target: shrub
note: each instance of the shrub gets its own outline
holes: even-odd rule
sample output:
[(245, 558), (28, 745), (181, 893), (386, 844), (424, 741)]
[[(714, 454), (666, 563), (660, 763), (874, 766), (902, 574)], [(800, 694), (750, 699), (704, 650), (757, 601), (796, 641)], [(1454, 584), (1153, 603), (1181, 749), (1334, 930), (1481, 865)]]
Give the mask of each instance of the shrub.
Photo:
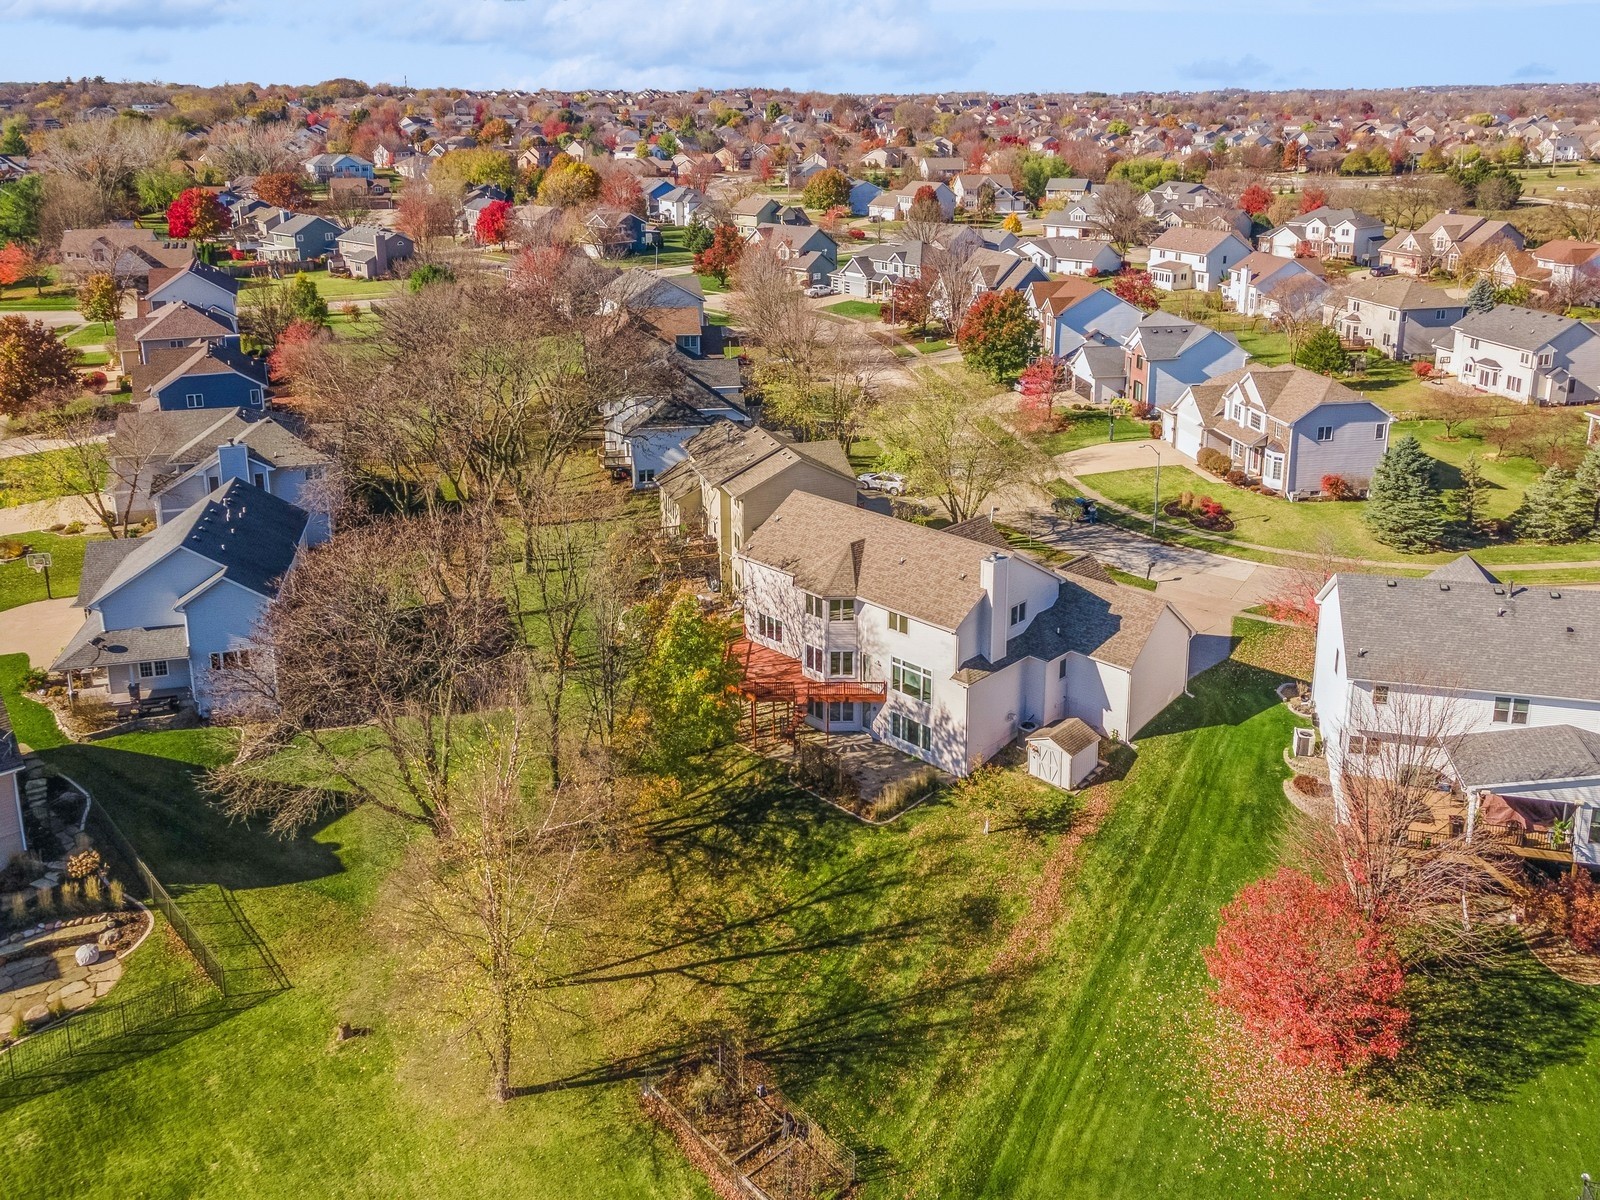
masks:
[(107, 376), (103, 371), (95, 370), (80, 376), (80, 384), (84, 390), (93, 392), (103, 389), (107, 382)]
[(850, 228), (848, 231), (849, 238), (853, 240), (864, 240), (865, 236), (865, 232), (859, 228)]
[(62, 532), (67, 535), (78, 535), (82, 533), (85, 527), (83, 521), (72, 521), (63, 526)]
[(1428, 361), (1422, 360), (1418, 360), (1413, 363), (1413, 370), (1415, 375), (1421, 379), (1427, 379), (1432, 375), (1434, 368), (1434, 364)]
[(1248, 481), (1248, 477), (1244, 471), (1238, 468), (1234, 468), (1227, 471), (1224, 477), (1228, 484), (1238, 487), (1243, 487)]
[(1596, 889), (1592, 876), (1587, 871), (1544, 883), (1531, 893), (1526, 903), (1528, 917), (1549, 926), (1553, 931), (1569, 940), (1578, 951), (1587, 954), (1600, 954), (1600, 890)]
[(1227, 509), (1223, 504), (1211, 497), (1205, 496), (1198, 501), (1198, 511), (1205, 518), (1214, 520), (1227, 515)]
[(1220, 477), (1226, 475), (1231, 468), (1231, 461), (1228, 455), (1213, 448), (1206, 448), (1199, 451), (1196, 461), (1201, 468), (1209, 473)]
[(1323, 790), (1322, 781), (1315, 776), (1302, 773), (1293, 776), (1293, 786), (1300, 793), (1307, 796), (1319, 796)]
[(0, 561), (6, 561), (20, 558), (26, 553), (28, 548), (26, 544), (14, 539), (0, 540)]
[(1152, 420), (1149, 425), (1149, 434), (1152, 439), (1159, 440), (1163, 434), (1163, 428), (1162, 423), (1158, 420)]
[(1193, 509), (1195, 502), (1195, 494), (1191, 491), (1186, 490), (1180, 493), (1177, 502), (1180, 507), (1185, 510), (1189, 510)]
[(1340, 501), (1349, 498), (1352, 493), (1351, 485), (1343, 476), (1336, 474), (1323, 475), (1320, 481), (1320, 489), (1323, 496), (1331, 500)]
[(28, 668), (21, 677), (21, 688), (25, 691), (36, 691), (46, 686), (48, 682), (48, 672), (38, 668)]

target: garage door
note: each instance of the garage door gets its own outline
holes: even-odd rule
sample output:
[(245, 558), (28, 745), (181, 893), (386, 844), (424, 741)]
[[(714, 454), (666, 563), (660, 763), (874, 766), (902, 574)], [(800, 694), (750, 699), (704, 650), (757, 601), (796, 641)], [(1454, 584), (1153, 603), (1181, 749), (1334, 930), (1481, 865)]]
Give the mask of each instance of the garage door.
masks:
[(1202, 445), (1203, 431), (1198, 414), (1186, 407), (1178, 410), (1175, 415), (1175, 426), (1174, 445), (1181, 452), (1192, 458), (1196, 457)]

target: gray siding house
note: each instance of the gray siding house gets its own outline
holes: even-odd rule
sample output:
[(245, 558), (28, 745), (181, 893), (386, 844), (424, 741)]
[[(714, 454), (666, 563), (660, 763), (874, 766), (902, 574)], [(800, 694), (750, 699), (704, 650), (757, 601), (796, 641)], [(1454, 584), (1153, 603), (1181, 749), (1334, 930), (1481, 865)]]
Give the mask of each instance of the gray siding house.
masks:
[(310, 214), (301, 214), (292, 217), (273, 228), (263, 239), (260, 255), (267, 260), (282, 262), (303, 262), (328, 256), (336, 250), (338, 238), (343, 231), (339, 225), (323, 217)]
[(1336, 474), (1358, 490), (1364, 488), (1388, 446), (1392, 416), (1360, 394), (1332, 379), (1290, 364), (1274, 367), (1247, 367), (1189, 387), (1174, 405), (1162, 411), (1163, 437), (1181, 452), (1193, 458), (1206, 448), (1226, 453), (1235, 467), (1268, 488), (1295, 499), (1321, 493), (1323, 477)]
[(1438, 368), (1452, 372), (1471, 387), (1521, 402), (1551, 405), (1593, 404), (1600, 396), (1600, 334), (1583, 322), (1553, 313), (1502, 304), (1489, 312), (1462, 316), (1451, 332), (1452, 341), (1438, 354)]
[(376, 279), (390, 275), (397, 263), (410, 260), (414, 256), (415, 246), (410, 238), (396, 231), (368, 225), (357, 225), (336, 237), (337, 252), (353, 278)]
[(1442, 290), (1405, 277), (1367, 279), (1347, 286), (1324, 310), (1323, 322), (1335, 328), (1343, 340), (1378, 348), (1388, 357), (1398, 359), (1430, 357), (1451, 340), (1450, 327), (1465, 314), (1465, 305)]

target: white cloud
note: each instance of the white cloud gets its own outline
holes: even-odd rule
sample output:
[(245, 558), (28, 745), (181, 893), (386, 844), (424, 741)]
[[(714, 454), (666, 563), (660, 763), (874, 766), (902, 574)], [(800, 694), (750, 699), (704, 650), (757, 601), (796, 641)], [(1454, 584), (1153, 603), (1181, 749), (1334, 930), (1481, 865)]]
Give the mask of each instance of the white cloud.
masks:
[(565, 87), (621, 85), (679, 87), (725, 84), (793, 84), (865, 90), (935, 75), (955, 79), (969, 69), (976, 46), (971, 38), (958, 45), (937, 33), (921, 7), (905, 0), (889, 0), (868, 8), (843, 0), (810, 0), (800, 12), (778, 20), (766, 20), (747, 3), (734, 0), (557, 0), (549, 4), (512, 0), (472, 0), (443, 6), (414, 0), (399, 3), (369, 0), (369, 11), (390, 38), (490, 46), (538, 71), (536, 82)]
[(122, 29), (149, 28), (191, 28), (215, 24), (232, 19), (240, 10), (240, 5), (229, 0), (0, 0), (0, 18), (69, 25), (78, 28), (112, 27)]

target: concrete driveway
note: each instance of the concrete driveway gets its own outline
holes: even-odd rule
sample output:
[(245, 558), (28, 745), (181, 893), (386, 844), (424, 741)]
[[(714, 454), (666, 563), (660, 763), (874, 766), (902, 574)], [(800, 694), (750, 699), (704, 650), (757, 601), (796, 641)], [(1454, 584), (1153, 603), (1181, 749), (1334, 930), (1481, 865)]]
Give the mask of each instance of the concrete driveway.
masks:
[(33, 667), (45, 668), (53, 661), (84, 621), (83, 611), (73, 608), (73, 597), (66, 597), (27, 604), (0, 613), (0, 654), (26, 653)]
[(1288, 575), (1281, 569), (1185, 547), (1158, 542), (1115, 527), (1068, 522), (1034, 511), (1003, 515), (1002, 520), (1023, 529), (1045, 543), (1078, 553), (1087, 553), (1106, 564), (1156, 582), (1155, 594), (1170, 603), (1197, 630), (1191, 649), (1191, 674), (1196, 674), (1224, 660), (1230, 652), (1233, 620), (1240, 613), (1263, 602), (1281, 588)]
[(1067, 474), (1081, 476), (1117, 471), (1155, 468), (1158, 450), (1162, 466), (1180, 466), (1196, 469), (1195, 461), (1164, 441), (1146, 438), (1093, 444), (1056, 456), (1053, 462)]
[(49, 529), (51, 525), (82, 522), (87, 526), (98, 526), (99, 518), (86, 500), (76, 495), (0, 508), (0, 535), (8, 535)]

